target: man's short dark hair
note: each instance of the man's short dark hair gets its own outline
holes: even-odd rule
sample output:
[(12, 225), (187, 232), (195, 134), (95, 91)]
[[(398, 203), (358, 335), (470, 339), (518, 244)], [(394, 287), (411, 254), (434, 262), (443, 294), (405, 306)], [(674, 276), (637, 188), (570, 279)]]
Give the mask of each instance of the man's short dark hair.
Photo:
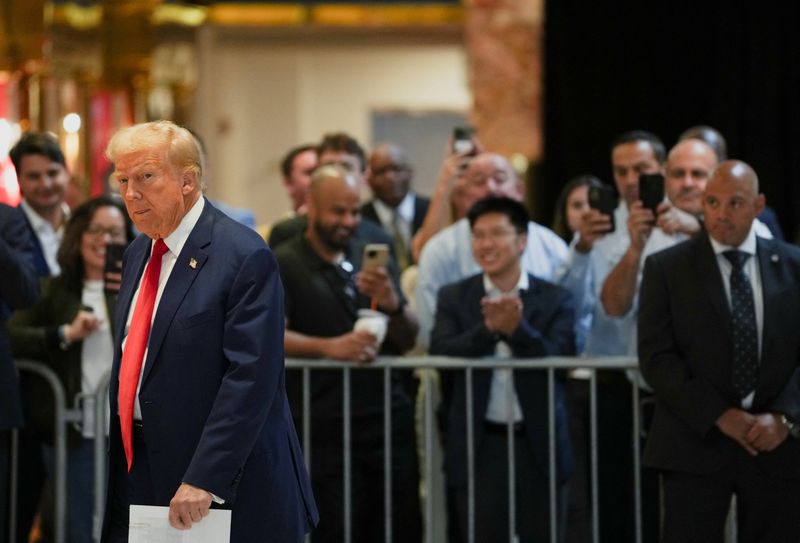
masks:
[(20, 139), (9, 152), (9, 156), (19, 176), (22, 158), (27, 155), (41, 155), (45, 156), (52, 161), (60, 164), (66, 168), (65, 158), (56, 138), (50, 134), (41, 132), (29, 132), (22, 135)]
[(476, 202), (468, 211), (467, 216), (471, 230), (474, 226), (475, 222), (484, 215), (491, 213), (496, 213), (506, 215), (518, 234), (527, 232), (529, 217), (528, 212), (524, 205), (518, 201), (508, 197), (490, 196)]
[(659, 137), (652, 133), (644, 130), (633, 130), (620, 135), (611, 142), (611, 151), (621, 145), (643, 141), (649, 144), (653, 152), (655, 158), (659, 164), (663, 164), (666, 159), (666, 149), (663, 143)]
[(344, 152), (348, 154), (357, 156), (360, 160), (362, 173), (366, 170), (366, 155), (364, 150), (354, 138), (343, 132), (331, 133), (324, 135), (322, 141), (317, 145), (316, 150), (318, 157), (322, 155), (325, 151)]
[(281, 171), (284, 178), (289, 178), (291, 175), (294, 159), (300, 154), (309, 151), (316, 151), (316, 147), (311, 144), (305, 144), (303, 145), (297, 146), (289, 150), (284, 156), (281, 162)]

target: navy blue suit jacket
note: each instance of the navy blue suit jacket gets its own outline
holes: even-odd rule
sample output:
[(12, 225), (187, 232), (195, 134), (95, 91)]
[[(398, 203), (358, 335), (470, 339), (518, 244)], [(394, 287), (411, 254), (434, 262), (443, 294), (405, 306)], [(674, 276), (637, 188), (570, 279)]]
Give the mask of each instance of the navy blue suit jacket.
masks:
[[(729, 407), (741, 407), (741, 401), (734, 389), (732, 381), (733, 340), (729, 305), (716, 257), (707, 235), (701, 234), (685, 242), (650, 256), (645, 262), (638, 318), (638, 352), (642, 374), (655, 392), (656, 408), (644, 455), (645, 464), (658, 469), (707, 474), (735, 465), (742, 456), (740, 445), (717, 429), (715, 422)], [(780, 412), (800, 421), (800, 249), (782, 242), (757, 238), (757, 259), (761, 276), (763, 299), (763, 327), (758, 381), (751, 411), (755, 413)], [(800, 441), (790, 437), (772, 452), (760, 452), (753, 460), (765, 474), (775, 477), (800, 477)]]
[(39, 277), (50, 277), (52, 274), (46, 259), (40, 242), (29, 220), (22, 207), (19, 205), (16, 209), (23, 222), (27, 228), (30, 238), (31, 252), (31, 256), (35, 270)]
[[(319, 519), (287, 401), (284, 383), (284, 322), (283, 293), (276, 261), (258, 234), (224, 215), (206, 201), (204, 210), (177, 259), (155, 313), (139, 394), (147, 450), (157, 503), (166, 506), (182, 482), (202, 488), (225, 500), (224, 508), (232, 508), (231, 542), (298, 542)], [(110, 450), (112, 467), (124, 453), (121, 441), (117, 404), (121, 347), (128, 311), (151, 250), (151, 238), (141, 235), (126, 250), (117, 308), (115, 353), (110, 388), (111, 419)], [(115, 483), (110, 480), (109, 497)]]
[[(574, 303), (568, 290), (529, 275), (529, 289), (520, 294), (523, 304), (523, 319), (516, 332), (510, 337), (503, 339), (510, 345), (514, 358), (527, 358), (575, 354), (574, 323)], [(442, 288), (438, 296), (436, 319), (430, 342), (430, 354), (477, 358), (494, 356), (498, 337), (485, 327), (480, 303), (485, 294), (482, 273)], [(547, 474), (549, 464), (548, 441), (548, 389), (546, 372), (517, 370), (514, 374), (515, 387), (525, 421), (526, 436), (533, 452), (533, 463)], [(453, 382), (452, 401), (448, 405), (445, 467), (449, 484), (457, 487), (467, 484), (466, 401), (466, 382), (462, 370)], [(557, 481), (564, 482), (571, 475), (574, 465), (564, 393), (561, 384), (556, 382), (555, 402)], [(484, 369), (473, 372), (473, 408), (474, 442), (476, 451), (483, 436), (483, 426), (491, 386), (492, 370)]]
[(18, 382), (6, 329), (6, 322), (12, 309), (17, 309), (32, 305), (38, 297), (38, 279), (34, 271), (31, 241), (25, 222), (16, 209), (0, 203), (0, 430), (7, 430), (21, 425), (23, 421)]

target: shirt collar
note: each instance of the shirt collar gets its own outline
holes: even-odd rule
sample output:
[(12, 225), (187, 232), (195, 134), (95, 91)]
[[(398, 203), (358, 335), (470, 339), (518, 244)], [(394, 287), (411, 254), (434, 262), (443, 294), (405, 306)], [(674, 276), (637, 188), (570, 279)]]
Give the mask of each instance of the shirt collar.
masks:
[(709, 239), (713, 248), (715, 255), (719, 255), (725, 251), (732, 250), (739, 250), (752, 256), (756, 254), (756, 246), (757, 248), (755, 229), (752, 224), (747, 236), (743, 242), (737, 247), (728, 246), (720, 243), (709, 235)]
[(205, 198), (201, 195), (182, 219), (177, 228), (169, 235), (163, 239), (171, 253), (177, 257), (180, 253), (188, 238), (199, 219), (204, 208), (205, 202)]
[(376, 212), (380, 220), (383, 224), (392, 224), (393, 216), (395, 209), (399, 215), (405, 222), (410, 223), (413, 219), (415, 199), (413, 192), (409, 191), (397, 207), (398, 208), (392, 208), (383, 202), (376, 198), (373, 201)]
[(512, 293), (516, 294), (529, 288), (529, 282), (528, 275), (522, 267), (520, 269), (520, 276), (514, 288), (509, 292), (502, 292), (491, 280), (487, 274), (483, 273), (483, 285), (487, 296), (494, 297), (499, 296), (502, 294), (508, 294)]
[[(20, 206), (35, 232), (40, 232), (44, 228), (50, 228), (52, 231), (52, 225), (45, 219), (35, 211), (25, 199), (21, 199)], [(59, 232), (63, 231), (64, 225), (69, 218), (71, 213), (69, 207), (66, 203), (62, 202), (61, 207), (64, 219), (59, 228), (55, 231)]]

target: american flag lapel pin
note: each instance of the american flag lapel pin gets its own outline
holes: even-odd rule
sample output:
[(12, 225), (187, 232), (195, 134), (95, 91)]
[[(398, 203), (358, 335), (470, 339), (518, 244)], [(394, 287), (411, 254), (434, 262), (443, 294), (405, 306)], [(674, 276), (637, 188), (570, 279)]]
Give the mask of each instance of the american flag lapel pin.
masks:
[(197, 265), (197, 262), (195, 258), (190, 258), (189, 261), (189, 265), (192, 269), (196, 269)]

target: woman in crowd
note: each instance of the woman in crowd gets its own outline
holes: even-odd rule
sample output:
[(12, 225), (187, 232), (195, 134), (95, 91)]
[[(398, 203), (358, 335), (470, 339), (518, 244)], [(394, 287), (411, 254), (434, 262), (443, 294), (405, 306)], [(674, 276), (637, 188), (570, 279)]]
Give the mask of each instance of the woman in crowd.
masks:
[[(104, 283), (104, 269), (107, 250), (111, 244), (127, 245), (134, 237), (124, 206), (116, 200), (103, 196), (88, 201), (77, 207), (66, 225), (58, 256), (62, 273), (43, 284), (41, 300), (32, 308), (16, 313), (9, 322), (10, 338), (15, 357), (19, 359), (31, 359), (45, 364), (57, 374), (65, 391), (69, 408), (78, 397), (84, 414), (80, 430), (70, 428), (68, 435), (67, 497), (68, 517), (68, 542), (81, 543), (92, 540), (93, 485), (94, 477), (93, 440), (95, 428), (93, 395), (113, 363), (113, 316), (118, 282)], [(54, 405), (49, 387), (42, 379), (34, 379), (33, 385), (41, 388), (39, 393), (31, 394), (27, 410), (28, 422), (42, 435), (44, 460), (50, 479), (54, 476), (55, 452), (53, 445)]]
[(589, 208), (588, 193), (590, 187), (603, 185), (597, 177), (588, 174), (575, 177), (565, 185), (557, 199), (552, 230), (569, 244), (580, 227), (582, 216)]
[[(589, 541), (591, 533), (590, 487), (588, 477), (589, 389), (588, 370), (576, 369), (569, 372), (566, 388), (571, 433), (576, 463), (576, 469), (570, 484), (569, 503), (568, 502), (566, 543)], [(601, 181), (593, 175), (580, 175), (570, 180), (563, 188), (557, 200), (552, 230), (570, 245), (580, 227), (583, 214), (589, 210), (588, 194), (590, 187), (601, 186)], [(583, 321), (576, 328), (577, 352), (582, 352), (585, 341), (585, 332), (591, 326), (591, 312), (585, 312), (582, 317)]]

